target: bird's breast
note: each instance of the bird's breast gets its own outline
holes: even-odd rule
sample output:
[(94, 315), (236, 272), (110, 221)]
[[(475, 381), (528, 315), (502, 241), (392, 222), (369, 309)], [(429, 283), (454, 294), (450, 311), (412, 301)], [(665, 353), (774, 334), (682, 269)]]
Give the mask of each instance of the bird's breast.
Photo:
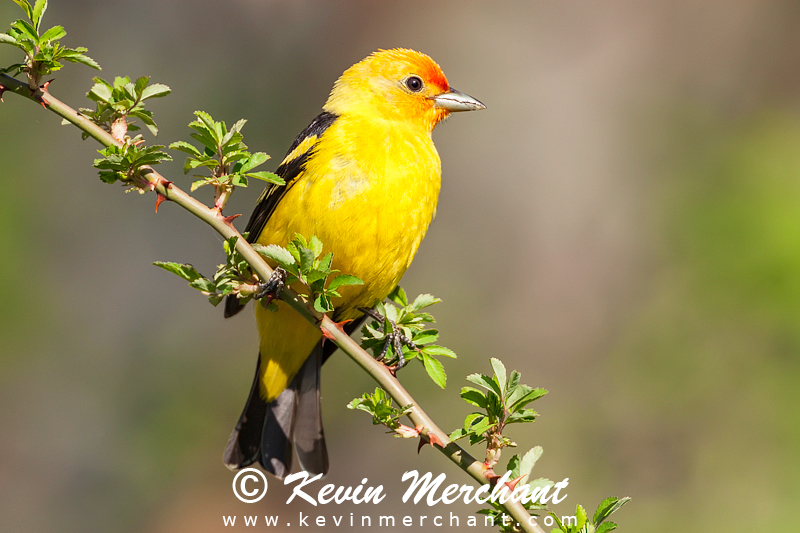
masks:
[(369, 306), (392, 290), (408, 267), (435, 214), (440, 186), (441, 169), (439, 156), (428, 133), (405, 127), (389, 127), (379, 122), (346, 121), (342, 116), (326, 131), (308, 160), (303, 174), (280, 202), (259, 239), (261, 243), (286, 244), (296, 232), (305, 236), (316, 235), (322, 240), (325, 252), (334, 252), (333, 268), (359, 277), (365, 282), (363, 286), (349, 286), (341, 289), (342, 297), (337, 306), (337, 320), (358, 316), (357, 307)]

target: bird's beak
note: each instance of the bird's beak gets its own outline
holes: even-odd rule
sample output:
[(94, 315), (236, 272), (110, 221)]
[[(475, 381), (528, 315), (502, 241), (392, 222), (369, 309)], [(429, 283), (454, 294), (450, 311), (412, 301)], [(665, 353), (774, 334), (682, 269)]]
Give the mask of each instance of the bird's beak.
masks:
[(451, 112), (469, 111), (486, 109), (485, 105), (476, 99), (470, 96), (450, 88), (449, 91), (433, 97), (435, 107), (444, 109)]

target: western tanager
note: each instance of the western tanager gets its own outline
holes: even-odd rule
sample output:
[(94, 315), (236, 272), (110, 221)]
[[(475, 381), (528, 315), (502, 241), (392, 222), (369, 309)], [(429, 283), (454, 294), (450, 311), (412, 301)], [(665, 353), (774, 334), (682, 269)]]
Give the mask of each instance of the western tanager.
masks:
[[(346, 70), (336, 82), (322, 111), (297, 137), (277, 170), (286, 185), (268, 187), (260, 198), (246, 228), (250, 242), (285, 245), (297, 234), (320, 237), (326, 252), (333, 251), (333, 268), (360, 277), (365, 284), (342, 287), (341, 298), (334, 299), (334, 320), (357, 319), (348, 326), (352, 332), (363, 315), (359, 308), (371, 307), (390, 293), (408, 268), (435, 214), (440, 185), (441, 162), (431, 137), (432, 129), (452, 112), (484, 109), (482, 102), (452, 89), (438, 65), (425, 54), (405, 49), (380, 50)], [(277, 313), (256, 305), (256, 318), (260, 339), (260, 356), (249, 399), (224, 453), (225, 465), (235, 470), (259, 461), (266, 470), (280, 477), (290, 473), (293, 444), (302, 470), (324, 474), (328, 467), (319, 403), (320, 365), (336, 348), (330, 343), (323, 347), (321, 331), (279, 300)], [(226, 317), (241, 310), (237, 299), (228, 297)]]

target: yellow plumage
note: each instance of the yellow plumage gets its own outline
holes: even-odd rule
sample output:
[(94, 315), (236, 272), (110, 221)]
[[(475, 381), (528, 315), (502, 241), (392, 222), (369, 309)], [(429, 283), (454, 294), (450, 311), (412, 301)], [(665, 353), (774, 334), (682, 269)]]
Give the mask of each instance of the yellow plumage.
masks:
[[(299, 181), (283, 197), (257, 240), (261, 244), (277, 243), (285, 246), (297, 232), (305, 236), (317, 235), (323, 243), (326, 251), (334, 251), (333, 266), (342, 272), (356, 275), (364, 281), (364, 285), (345, 286), (340, 290), (342, 297), (334, 300), (337, 320), (353, 319), (360, 315), (358, 307), (370, 307), (383, 298), (395, 287), (408, 267), (435, 213), (441, 174), (439, 157), (427, 131), (416, 132), (403, 123), (391, 128), (382, 122), (358, 116), (341, 115), (322, 136)], [(267, 402), (274, 399), (287, 385), (321, 336), (320, 331), (295, 312), (282, 309), (276, 314), (256, 305), (256, 314), (261, 342), (262, 371), (261, 392)]]
[[(324, 253), (333, 252), (333, 269), (360, 277), (365, 284), (341, 287), (341, 297), (333, 300), (335, 321), (354, 319), (362, 315), (358, 308), (370, 307), (387, 296), (407, 270), (435, 214), (441, 175), (441, 161), (430, 136), (433, 128), (451, 112), (484, 108), (477, 100), (452, 90), (437, 64), (419, 52), (398, 49), (378, 52), (347, 70), (336, 83), (321, 115), (299, 136), (278, 170), (288, 185), (266, 190), (249, 224), (251, 242), (285, 245), (298, 233), (308, 238), (315, 234), (324, 244)], [(278, 313), (256, 306), (256, 316), (260, 338), (260, 361), (258, 378), (251, 395), (257, 393), (264, 402), (273, 402), (288, 386), (322, 338), (319, 330), (278, 300)], [(230, 440), (233, 444), (248, 413), (249, 404)], [(248, 463), (225, 459), (234, 468)]]

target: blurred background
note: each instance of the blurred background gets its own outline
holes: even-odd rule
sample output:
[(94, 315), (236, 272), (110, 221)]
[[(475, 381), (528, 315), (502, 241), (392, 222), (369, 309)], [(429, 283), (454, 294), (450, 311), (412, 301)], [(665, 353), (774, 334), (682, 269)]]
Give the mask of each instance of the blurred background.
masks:
[[(551, 391), (535, 405), (542, 417), (533, 425), (509, 430), (522, 452), (537, 444), (545, 448), (534, 474), (569, 482), (568, 498), (554, 509), (562, 516), (581, 503), (591, 511), (607, 495), (634, 497), (614, 518), (624, 531), (800, 531), (793, 509), (800, 498), (800, 5), (796, 0), (488, 2), (137, 1), (52, 0), (43, 24), (66, 26), (65, 46), (86, 46), (106, 77), (147, 75), (172, 87), (173, 95), (149, 103), (160, 127), (159, 144), (188, 138), (192, 112), (200, 108), (229, 123), (246, 117), (245, 143), (280, 160), (293, 139), (319, 111), (339, 73), (375, 49), (402, 46), (425, 51), (441, 64), (452, 86), (484, 101), (488, 111), (454, 116), (433, 133), (444, 164), (438, 216), (403, 284), (410, 295), (429, 291), (445, 301), (434, 308), (443, 342), (460, 356), (447, 364), (448, 390), (440, 391), (415, 363), (400, 377), (446, 431), (456, 428), (471, 409), (457, 395), (467, 373), (488, 371), (492, 355), (522, 372), (523, 382)], [(428, 447), (417, 456), (415, 443), (389, 437), (363, 413), (346, 410), (347, 402), (375, 385), (344, 355), (332, 358), (323, 374), (325, 420), (332, 466), (328, 483), (385, 485), (386, 507), (285, 505), (287, 492), (273, 480), (267, 498), (252, 506), (235, 500), (220, 454), (247, 398), (257, 351), (251, 313), (229, 320), (177, 278), (150, 265), (155, 260), (190, 262), (208, 275), (223, 259), (220, 237), (172, 204), (153, 212), (155, 199), (103, 184), (91, 166), (97, 146), (30, 102), (8, 93), (0, 109), (0, 250), (0, 528), (4, 531), (220, 531), (223, 515), (241, 515), (370, 514), (470, 516), (475, 506), (418, 507), (400, 503), (404, 470), (446, 472), (449, 483), (468, 483), (468, 478)], [(68, 63), (50, 87), (53, 94), (78, 108), (96, 71)], [(226, 212), (248, 215), (262, 188), (237, 190)], [(8, 0), (0, 5), (3, 29), (23, 12)], [(182, 155), (160, 171), (183, 186)], [(21, 60), (15, 48), (1, 46), (0, 64)]]

